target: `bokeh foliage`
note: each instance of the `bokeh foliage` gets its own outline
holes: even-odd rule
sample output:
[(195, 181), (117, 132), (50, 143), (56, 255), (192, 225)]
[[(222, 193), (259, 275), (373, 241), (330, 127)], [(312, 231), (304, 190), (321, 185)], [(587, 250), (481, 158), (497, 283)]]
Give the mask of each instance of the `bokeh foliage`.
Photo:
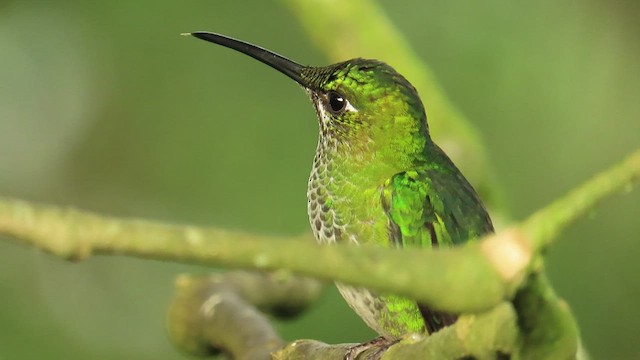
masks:
[[(265, 46), (306, 64), (325, 64), (325, 57), (311, 45), (298, 23), (282, 2), (90, 2), (69, 0), (60, 2), (6, 1), (0, 4), (0, 188), (1, 194), (60, 204), (67, 204), (106, 213), (221, 226), (274, 234), (294, 234), (307, 230), (305, 189), (317, 133), (313, 110), (302, 92), (283, 76), (239, 55), (178, 36), (183, 31), (214, 30)], [(514, 218), (522, 218), (636, 148), (640, 139), (640, 23), (640, 4), (629, 1), (540, 1), (535, 3), (473, 2), (400, 3), (386, 0), (380, 2), (415, 49), (431, 67), (455, 105), (470, 118), (484, 138), (493, 168)], [(162, 324), (176, 274), (185, 271), (202, 272), (206, 269), (128, 259), (102, 258), (73, 266), (6, 242), (0, 242), (0, 358), (112, 358), (167, 359), (180, 357), (167, 342)], [(640, 203), (638, 192), (614, 197), (568, 232), (548, 256), (549, 275), (558, 293), (569, 301), (580, 323), (583, 339), (594, 358), (631, 359), (640, 355), (635, 329), (640, 320), (636, 305), (640, 292), (637, 263)], [(331, 289), (314, 310), (296, 322), (280, 325), (285, 338), (314, 338), (329, 342), (361, 341), (373, 335)]]

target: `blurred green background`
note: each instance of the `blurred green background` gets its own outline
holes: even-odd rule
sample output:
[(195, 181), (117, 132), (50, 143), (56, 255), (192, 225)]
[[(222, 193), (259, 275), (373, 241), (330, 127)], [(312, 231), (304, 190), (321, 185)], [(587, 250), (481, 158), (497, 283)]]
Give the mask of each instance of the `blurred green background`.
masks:
[[(213, 30), (256, 43), (307, 64), (326, 64), (323, 54), (310, 44), (298, 22), (282, 2), (159, 1), (0, 1), (0, 195), (74, 206), (112, 215), (216, 226), (272, 234), (297, 234), (307, 230), (305, 190), (317, 135), (314, 113), (304, 93), (288, 79), (250, 59), (203, 42), (179, 36), (184, 31)], [(379, 1), (416, 50), (433, 69), (449, 96), (481, 132), (512, 218), (521, 219), (604, 168), (615, 163), (640, 145), (640, 1), (612, 1), (464, 2), (403, 2)], [(164, 320), (176, 273), (208, 271), (204, 268), (105, 256), (72, 265), (4, 240), (0, 241), (0, 359), (183, 359), (171, 346), (164, 333)], [(587, 348), (596, 359), (637, 359), (640, 355), (637, 332), (639, 322), (640, 191), (615, 196), (567, 231), (548, 255), (548, 269), (559, 294), (568, 300), (577, 316)], [(313, 338), (329, 342), (359, 342), (374, 336), (330, 287), (312, 310), (294, 322), (278, 324), (286, 339)]]

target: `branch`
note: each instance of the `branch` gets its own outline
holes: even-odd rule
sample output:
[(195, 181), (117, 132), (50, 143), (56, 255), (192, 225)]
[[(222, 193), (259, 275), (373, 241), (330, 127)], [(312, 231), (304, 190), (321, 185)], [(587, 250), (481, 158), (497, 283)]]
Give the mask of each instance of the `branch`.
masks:
[[(357, 344), (343, 344), (331, 345), (313, 340), (297, 340), (285, 346), (265, 317), (254, 308), (274, 315), (288, 317), (298, 314), (319, 296), (320, 284), (312, 279), (293, 277), (284, 273), (270, 274), (237, 271), (205, 276), (180, 276), (176, 282), (176, 296), (170, 307), (167, 325), (171, 338), (177, 347), (190, 355), (203, 357), (223, 352), (235, 359), (329, 359), (342, 360), (348, 349)], [(503, 303), (487, 313), (478, 316), (464, 315), (455, 325), (428, 337), (413, 335), (396, 344), (387, 351), (382, 359), (410, 359), (414, 358), (455, 359), (470, 357), (477, 359), (495, 359), (496, 354), (516, 354), (518, 350), (516, 315), (510, 303)], [(366, 358), (378, 349), (374, 348), (363, 353), (359, 358)]]
[(599, 202), (619, 190), (625, 188), (631, 190), (633, 184), (640, 179), (640, 150), (637, 150), (623, 161), (606, 171), (601, 173), (583, 185), (571, 191), (566, 195), (532, 215), (521, 224), (522, 233), (528, 238), (534, 249), (538, 252), (544, 251), (561, 232), (572, 223), (582, 217)]
[(206, 276), (194, 276), (182, 275), (176, 281), (176, 296), (170, 307), (167, 324), (169, 334), (175, 345), (184, 352), (197, 356), (205, 356), (223, 352), (230, 355), (234, 359), (271, 359), (271, 353), (285, 345), (267, 319), (258, 309), (280, 317), (290, 317), (299, 313), (318, 297), (322, 286), (314, 279), (294, 277), (287, 274), (277, 273), (268, 274), (237, 271)]
[[(471, 359), (483, 360), (507, 358), (517, 359), (519, 341), (516, 320), (516, 315), (511, 305), (507, 303), (502, 303), (490, 311), (479, 315), (463, 316), (453, 325), (429, 336), (411, 335), (391, 347), (384, 353), (382, 360), (389, 359), (431, 359), (448, 360)], [(280, 350), (273, 354), (274, 359), (282, 359), (341, 360), (349, 347), (354, 344), (329, 345), (313, 340), (299, 340), (289, 344)], [(377, 350), (372, 348), (358, 357), (366, 360), (366, 357)]]
[[(342, 359), (349, 348), (357, 344), (343, 344), (331, 345), (313, 340), (297, 340), (285, 346), (265, 317), (256, 308), (274, 315), (289, 317), (300, 312), (318, 297), (320, 288), (319, 283), (307, 278), (299, 278), (280, 273), (270, 274), (237, 271), (206, 276), (180, 276), (176, 282), (176, 296), (169, 309), (168, 326), (169, 333), (176, 347), (191, 355), (202, 357), (224, 352), (234, 359), (272, 359), (290, 359)], [(516, 315), (511, 304), (503, 303), (490, 311), (477, 316), (469, 315), (462, 316), (456, 324), (431, 336), (412, 335), (390, 348), (382, 359), (410, 359), (414, 358), (457, 359), (468, 357), (479, 359), (495, 359), (496, 352), (503, 354), (516, 354), (518, 350)], [(359, 357), (364, 358), (378, 350), (373, 347)]]
[(543, 359), (578, 359), (585, 358), (584, 354), (579, 353), (579, 334), (578, 327), (571, 313), (567, 304), (556, 296), (545, 275), (541, 272), (531, 274), (526, 286), (518, 292), (513, 302), (515, 308), (518, 315), (518, 326), (522, 338), (521, 353), (522, 359), (528, 360)]
[[(0, 199), (0, 234), (12, 235), (21, 243), (37, 247), (60, 257), (77, 260), (84, 259), (94, 254), (117, 254), (152, 259), (220, 266), (264, 270), (286, 270), (323, 280), (333, 280), (366, 287), (377, 291), (407, 296), (428, 304), (437, 309), (458, 313), (464, 313), (484, 311), (513, 296), (527, 275), (532, 258), (538, 254), (567, 226), (599, 201), (637, 180), (640, 175), (640, 149), (623, 162), (593, 179), (528, 219), (523, 224), (464, 246), (433, 251), (428, 249), (409, 249), (402, 251), (371, 246), (353, 246), (338, 244), (331, 246), (317, 246), (307, 235), (287, 239), (255, 235), (212, 228), (171, 225), (139, 220), (126, 220), (99, 216), (88, 212), (36, 204), (18, 200)], [(417, 273), (422, 274), (419, 283), (414, 280)]]

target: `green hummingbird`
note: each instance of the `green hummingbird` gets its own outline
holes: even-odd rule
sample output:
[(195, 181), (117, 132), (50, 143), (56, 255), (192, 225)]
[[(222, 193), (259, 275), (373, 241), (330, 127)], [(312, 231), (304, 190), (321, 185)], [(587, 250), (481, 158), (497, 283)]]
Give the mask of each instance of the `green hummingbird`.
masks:
[[(274, 68), (299, 83), (309, 96), (315, 108), (319, 124), (319, 139), (308, 184), (308, 214), (315, 239), (322, 244), (340, 243), (367, 244), (398, 248), (455, 246), (493, 231), (492, 221), (477, 193), (450, 159), (430, 137), (425, 109), (416, 90), (403, 76), (382, 61), (358, 58), (323, 67), (304, 66), (263, 48), (218, 34), (206, 32), (193, 32), (192, 36), (233, 49), (256, 59)], [(436, 311), (409, 298), (388, 294), (381, 294), (359, 287), (337, 284), (339, 291), (354, 311), (383, 338), (392, 342), (409, 333), (432, 333), (455, 322), (456, 315)]]

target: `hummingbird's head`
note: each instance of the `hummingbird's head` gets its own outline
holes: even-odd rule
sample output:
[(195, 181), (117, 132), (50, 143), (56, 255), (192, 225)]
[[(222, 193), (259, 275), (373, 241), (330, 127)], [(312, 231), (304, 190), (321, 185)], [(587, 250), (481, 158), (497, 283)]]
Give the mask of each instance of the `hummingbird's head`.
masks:
[[(379, 61), (358, 58), (325, 67), (303, 67), (301, 71), (301, 83), (309, 94), (315, 106), (320, 124), (321, 136), (335, 139), (338, 145), (346, 145), (349, 151), (393, 151), (395, 157), (403, 153), (409, 154), (422, 149), (414, 149), (418, 145), (423, 146), (428, 134), (425, 111), (414, 87), (401, 75), (388, 65)], [(412, 139), (421, 140), (422, 144), (416, 144)]]
[(303, 66), (282, 56), (251, 44), (214, 33), (204, 32), (194, 32), (189, 35), (230, 48), (252, 57), (276, 69), (301, 84), (310, 96), (316, 109), (320, 125), (321, 146), (325, 155), (334, 154), (343, 155), (368, 162), (373, 161), (396, 168), (406, 166), (424, 153), (423, 149), (429, 139), (425, 111), (414, 87), (401, 75), (388, 65), (377, 60), (355, 59), (324, 67)]

